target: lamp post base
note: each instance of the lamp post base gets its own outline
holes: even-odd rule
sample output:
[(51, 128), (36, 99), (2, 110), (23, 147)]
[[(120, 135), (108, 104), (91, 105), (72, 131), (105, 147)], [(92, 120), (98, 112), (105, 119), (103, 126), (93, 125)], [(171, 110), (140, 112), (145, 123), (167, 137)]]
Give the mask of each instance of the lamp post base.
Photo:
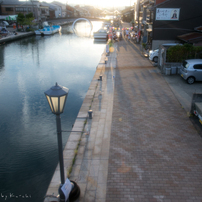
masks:
[(69, 202), (73, 202), (74, 200), (75, 202), (76, 198), (77, 200), (80, 195), (80, 187), (78, 186), (76, 182), (70, 180), (72, 184), (73, 182), (74, 186), (69, 195)]
[(70, 180), (70, 181), (72, 185), (72, 190), (70, 192), (67, 200), (65, 200), (65, 194), (61, 189), (63, 185), (60, 186), (58, 192), (59, 190), (59, 202), (74, 202), (80, 195), (80, 188), (77, 184), (76, 182)]

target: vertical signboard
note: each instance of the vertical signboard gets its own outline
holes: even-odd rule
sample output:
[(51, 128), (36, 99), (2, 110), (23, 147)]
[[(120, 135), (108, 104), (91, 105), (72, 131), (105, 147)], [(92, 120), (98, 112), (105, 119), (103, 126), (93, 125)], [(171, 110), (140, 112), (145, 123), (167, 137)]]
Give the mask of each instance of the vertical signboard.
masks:
[(177, 21), (179, 20), (180, 10), (179, 8), (156, 8), (156, 20), (166, 20), (173, 21)]

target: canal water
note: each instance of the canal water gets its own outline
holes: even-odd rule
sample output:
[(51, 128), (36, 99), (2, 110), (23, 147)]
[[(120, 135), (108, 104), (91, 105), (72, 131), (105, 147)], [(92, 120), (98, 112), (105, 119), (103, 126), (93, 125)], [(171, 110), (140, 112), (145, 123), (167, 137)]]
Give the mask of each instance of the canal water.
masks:
[[(105, 44), (95, 43), (92, 37), (88, 37), (90, 31), (88, 23), (80, 23), (76, 25), (77, 35), (67, 32), (68, 27), (63, 27), (62, 33), (44, 37), (38, 36), (34, 36), (6, 44), (0, 46), (0, 201), (17, 201), (42, 202), (52, 176), (58, 162), (58, 153), (55, 115), (51, 113), (48, 103), (45, 97), (44, 92), (57, 83), (70, 89), (64, 112), (61, 116), (62, 130), (70, 130), (75, 120), (94, 74), (96, 67), (105, 48)], [(102, 26), (102, 22), (93, 22), (94, 31)], [(67, 143), (69, 133), (63, 133), (63, 146)]]

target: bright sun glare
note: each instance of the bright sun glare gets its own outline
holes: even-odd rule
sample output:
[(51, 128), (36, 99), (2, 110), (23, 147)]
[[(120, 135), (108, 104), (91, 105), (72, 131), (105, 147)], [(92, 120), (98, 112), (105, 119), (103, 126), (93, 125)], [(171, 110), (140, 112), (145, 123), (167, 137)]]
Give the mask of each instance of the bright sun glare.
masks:
[[(122, 1), (116, 0), (56, 0), (59, 1), (66, 4), (66, 3), (69, 4), (74, 4), (89, 5), (103, 7), (107, 8), (108, 7), (113, 8), (114, 6), (114, 8), (122, 6), (124, 7), (127, 6), (131, 6), (135, 4), (133, 3), (137, 1), (135, 0), (126, 0)], [(49, 3), (55, 0), (42, 0), (47, 2)]]

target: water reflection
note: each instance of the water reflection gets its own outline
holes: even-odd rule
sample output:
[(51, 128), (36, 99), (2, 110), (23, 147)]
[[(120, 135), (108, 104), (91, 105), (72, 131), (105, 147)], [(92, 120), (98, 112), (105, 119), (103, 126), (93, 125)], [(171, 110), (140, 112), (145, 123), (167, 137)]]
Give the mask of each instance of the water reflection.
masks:
[[(0, 46), (0, 72), (3, 70), (4, 66), (4, 46)], [(1, 75), (1, 74), (0, 73), (0, 75)]]
[(94, 39), (94, 44), (106, 44), (106, 39)]
[[(0, 129), (1, 133), (0, 150), (0, 177), (1, 181), (0, 186), (0, 193), (5, 194), (13, 193), (16, 195), (25, 194), (29, 194), (33, 197), (28, 202), (41, 202), (45, 193), (54, 171), (58, 160), (56, 128), (55, 123), (55, 116), (51, 113), (45, 97), (43, 93), (57, 82), (62, 85), (70, 89), (64, 112), (61, 117), (62, 125), (62, 130), (70, 130), (74, 122), (89, 86), (94, 74), (101, 55), (104, 49), (104, 44), (93, 44), (93, 38), (79, 37), (75, 35), (61, 33), (53, 36), (37, 37), (33, 36), (25, 39), (16, 41), (0, 47), (0, 86)], [(69, 134), (63, 133), (63, 143), (66, 143)], [(15, 199), (11, 199), (8, 201), (15, 201)]]

